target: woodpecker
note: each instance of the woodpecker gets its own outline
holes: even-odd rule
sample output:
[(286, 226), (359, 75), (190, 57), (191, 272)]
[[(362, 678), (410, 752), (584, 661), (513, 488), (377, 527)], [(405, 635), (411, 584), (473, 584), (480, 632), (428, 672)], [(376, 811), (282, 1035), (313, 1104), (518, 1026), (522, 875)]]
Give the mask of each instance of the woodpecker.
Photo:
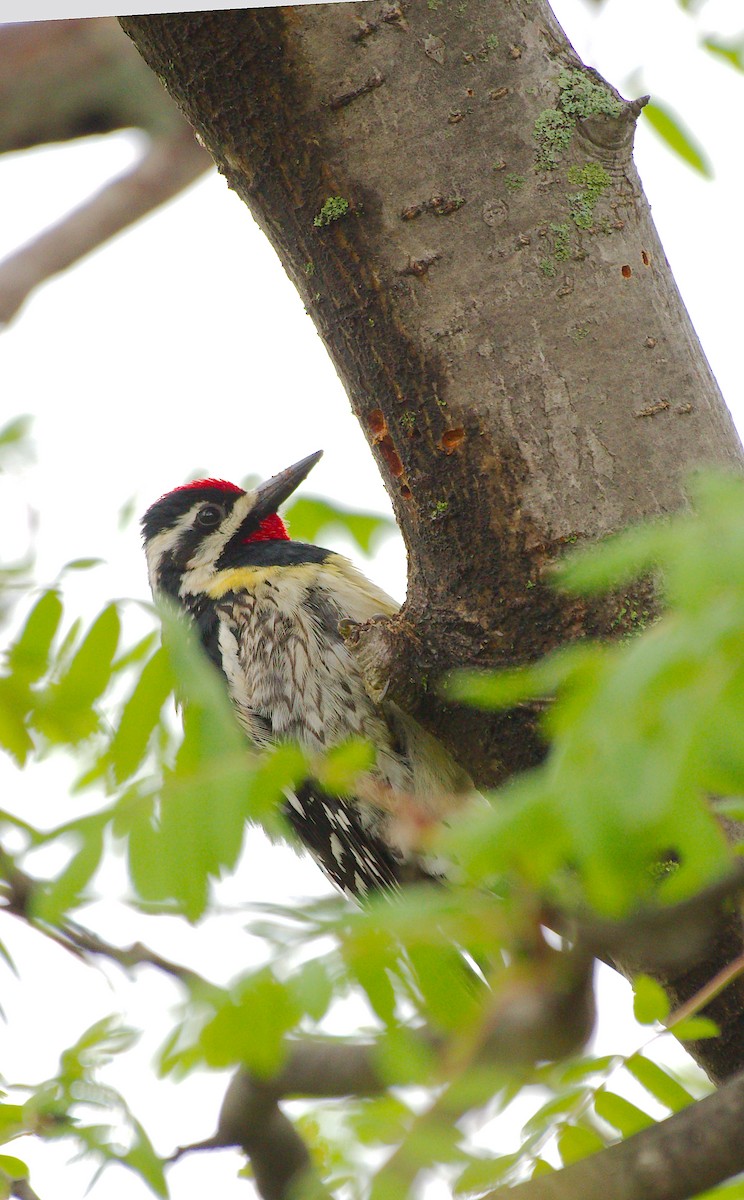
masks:
[(310, 778), (287, 797), (285, 814), (299, 837), (331, 881), (353, 898), (438, 874), (439, 868), (420, 854), (416, 833), (445, 819), (472, 794), (472, 782), (434, 737), (391, 701), (375, 704), (367, 693), (361, 673), (338, 628), (343, 619), (358, 622), (396, 612), (399, 606), (341, 555), (320, 547), (292, 540), (277, 509), (291, 496), (323, 454), (318, 450), (250, 491), (216, 478), (201, 479), (167, 492), (148, 509), (141, 523), (153, 597), (165, 596), (180, 605), (194, 622), (206, 654), (223, 675), (238, 720), (251, 742), (261, 746), (296, 740), (312, 757), (354, 736), (368, 739), (375, 751), (374, 766), (357, 782), (354, 796), (332, 797)]

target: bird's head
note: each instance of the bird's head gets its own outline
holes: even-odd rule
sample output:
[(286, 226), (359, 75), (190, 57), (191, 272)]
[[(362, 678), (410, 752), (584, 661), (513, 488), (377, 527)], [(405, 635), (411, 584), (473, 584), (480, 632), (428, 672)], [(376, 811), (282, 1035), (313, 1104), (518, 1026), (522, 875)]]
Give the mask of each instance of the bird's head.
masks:
[(289, 537), (285, 525), (277, 511), (306, 477), (323, 454), (317, 451), (249, 491), (224, 480), (209, 478), (182, 485), (160, 497), (147, 511), (141, 521), (151, 587), (154, 593), (166, 593), (177, 599), (182, 593), (187, 576), (187, 590), (198, 593), (216, 572), (235, 564), (247, 545), (272, 541), (287, 541)]

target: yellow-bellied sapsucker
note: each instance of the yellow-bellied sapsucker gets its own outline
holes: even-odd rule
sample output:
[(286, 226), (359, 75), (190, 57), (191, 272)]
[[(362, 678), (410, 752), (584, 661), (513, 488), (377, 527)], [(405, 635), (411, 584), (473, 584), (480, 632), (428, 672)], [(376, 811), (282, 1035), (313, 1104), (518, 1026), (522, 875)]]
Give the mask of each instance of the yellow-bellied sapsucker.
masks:
[(207, 655), (222, 672), (240, 724), (254, 743), (265, 745), (294, 739), (311, 753), (324, 751), (352, 737), (368, 738), (375, 750), (375, 764), (358, 784), (355, 796), (331, 797), (310, 779), (287, 798), (286, 814), (300, 838), (332, 881), (353, 897), (431, 875), (431, 867), (421, 860), (411, 831), (442, 820), (464, 802), (473, 785), (436, 739), (393, 703), (372, 703), (358, 668), (338, 629), (343, 618), (359, 623), (380, 614), (391, 615), (399, 606), (343, 557), (320, 547), (291, 540), (278, 511), (322, 455), (318, 451), (250, 491), (219, 479), (202, 479), (177, 488), (153, 503), (142, 522), (152, 592), (178, 602), (194, 620)]

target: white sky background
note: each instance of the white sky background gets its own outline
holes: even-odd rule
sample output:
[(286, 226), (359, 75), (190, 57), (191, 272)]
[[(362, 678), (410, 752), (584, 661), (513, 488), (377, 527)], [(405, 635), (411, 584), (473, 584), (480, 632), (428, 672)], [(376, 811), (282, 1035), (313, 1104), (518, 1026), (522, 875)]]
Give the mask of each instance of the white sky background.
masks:
[[(237, 480), (249, 472), (269, 475), (322, 446), (327, 453), (303, 489), (349, 505), (389, 511), (382, 483), (323, 346), (269, 246), (221, 177), (211, 176), (41, 290), (0, 338), (1, 418), (34, 412), (38, 461), (20, 474), (0, 478), (0, 556), (7, 561), (25, 550), (30, 512), (38, 522), (38, 580), (49, 583), (68, 559), (101, 555), (109, 565), (68, 579), (68, 611), (94, 615), (112, 596), (148, 597), (136, 525), (118, 531), (118, 511), (134, 495), (137, 512), (196, 470)], [(642, 123), (635, 155), (670, 262), (710, 361), (739, 426), (743, 428), (741, 280), (744, 276), (744, 240), (740, 234), (744, 170), (740, 151), (744, 78), (696, 49), (700, 30), (738, 34), (739, 5), (711, 0), (697, 25), (669, 0), (610, 0), (597, 21), (581, 0), (556, 0), (554, 7), (580, 54), (628, 95), (650, 91), (672, 106), (706, 148), (717, 178), (708, 184), (671, 156)], [(0, 1028), (0, 1057), (6, 1078), (32, 1078), (53, 1072), (59, 1050), (106, 1012), (125, 1010), (129, 1020), (146, 1028), (144, 1062), (164, 1033), (160, 1013), (174, 1000), (175, 992), (152, 972), (141, 972), (136, 985), (118, 986), (121, 976), (84, 970), (6, 922), (1, 932), (19, 958), (24, 986), (7, 979), (2, 988), (9, 1024)], [(134, 135), (122, 134), (0, 158), (0, 258), (14, 249), (125, 168), (139, 150)], [(135, 1110), (162, 1149), (208, 1135), (224, 1084), (200, 1078), (171, 1091), (146, 1079), (126, 1086)], [(231, 897), (281, 900), (320, 889), (319, 874), (291, 854), (253, 845)], [(219, 1194), (223, 1200), (244, 1198), (250, 1189), (236, 1178), (234, 1156), (192, 1156), (170, 1174), (175, 1200)], [(60, 768), (50, 762), (26, 781), (6, 768), (0, 780), (31, 821), (57, 823), (66, 814)], [(248, 943), (236, 933), (228, 951), (196, 933), (189, 939), (164, 922), (157, 948), (173, 957), (186, 956), (195, 943), (202, 971), (224, 980), (248, 962)], [(66, 1149), (18, 1147), (34, 1161), (32, 1184), (44, 1200), (71, 1200), (83, 1193), (90, 1167), (66, 1165)], [(599, 1034), (602, 1051), (627, 1051), (644, 1040), (629, 1022), (624, 984), (603, 983), (611, 1004)], [(400, 541), (390, 539), (372, 565), (360, 565), (401, 600), (405, 591), (405, 563)], [(125, 1172), (111, 1172), (93, 1189), (94, 1200), (143, 1200), (149, 1193)], [(133, 936), (112, 911), (106, 927), (113, 939)], [(629, 76), (642, 65), (643, 77), (628, 87)]]

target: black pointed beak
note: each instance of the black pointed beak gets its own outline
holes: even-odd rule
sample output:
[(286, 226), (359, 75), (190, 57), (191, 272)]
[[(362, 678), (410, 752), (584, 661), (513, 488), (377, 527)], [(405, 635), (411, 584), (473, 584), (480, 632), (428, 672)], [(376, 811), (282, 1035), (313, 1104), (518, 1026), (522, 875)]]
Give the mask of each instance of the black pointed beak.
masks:
[(251, 512), (251, 518), (262, 518), (277, 512), (278, 508), (290, 497), (307, 476), (323, 455), (323, 451), (319, 450), (308, 456), (262, 483), (256, 489), (256, 503)]

